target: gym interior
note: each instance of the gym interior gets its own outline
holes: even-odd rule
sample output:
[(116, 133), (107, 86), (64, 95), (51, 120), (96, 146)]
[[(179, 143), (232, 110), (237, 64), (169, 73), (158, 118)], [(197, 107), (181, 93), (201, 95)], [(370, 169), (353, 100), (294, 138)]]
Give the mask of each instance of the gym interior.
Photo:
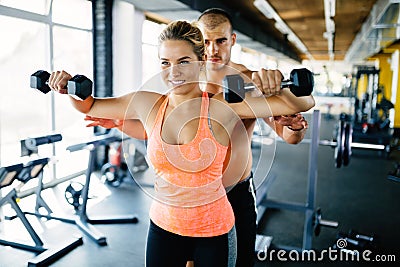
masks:
[[(400, 215), (400, 162), (399, 141), (400, 117), (397, 94), (400, 87), (399, 75), (400, 3), (394, 0), (344, 1), (290, 1), (266, 0), (245, 1), (125, 0), (0, 0), (0, 63), (1, 77), (0, 118), (0, 267), (36, 266), (145, 266), (145, 251), (155, 173), (146, 156), (146, 142), (130, 137), (118, 130), (86, 126), (89, 122), (59, 94), (42, 90), (48, 78), (47, 73), (56, 70), (67, 70), (79, 75), (74, 77), (76, 95), (81, 98), (91, 94), (98, 97), (118, 96), (136, 90), (151, 88), (159, 83), (158, 35), (169, 21), (180, 19), (194, 21), (206, 8), (221, 7), (232, 15), (238, 42), (232, 47), (231, 60), (256, 71), (262, 68), (280, 70), (285, 78), (293, 82), (292, 69), (306, 68), (312, 71), (315, 107), (303, 114), (309, 125), (304, 138), (299, 144), (287, 144), (260, 120), (256, 125), (251, 143), (254, 179), (257, 191), (258, 229), (255, 251), (256, 266), (276, 266), (283, 263), (289, 266), (315, 265), (352, 266), (380, 263), (399, 265), (400, 255), (398, 248)], [(352, 24), (350, 16), (357, 17), (358, 21)]]

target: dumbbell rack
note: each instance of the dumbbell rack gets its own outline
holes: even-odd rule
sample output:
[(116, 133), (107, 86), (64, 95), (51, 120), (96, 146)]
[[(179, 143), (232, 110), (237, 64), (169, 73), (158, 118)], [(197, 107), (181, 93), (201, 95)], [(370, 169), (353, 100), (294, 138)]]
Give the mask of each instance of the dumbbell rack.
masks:
[[(14, 187), (6, 196), (0, 199), (0, 207), (8, 203), (17, 214), (11, 219), (19, 218), (33, 241), (34, 245), (26, 244), (8, 240), (0, 239), (0, 245), (9, 246), (19, 249), (33, 252), (39, 255), (28, 261), (28, 266), (46, 266), (51, 263), (60, 258), (75, 248), (83, 244), (82, 237), (62, 241), (57, 247), (47, 248), (25, 215), (27, 213), (22, 211), (17, 202), (17, 192)], [(49, 160), (46, 160), (38, 160), (31, 162), (26, 165), (20, 164), (0, 168), (0, 188), (8, 186), (12, 184), (14, 180), (29, 179), (32, 177), (37, 177)], [(26, 173), (30, 176), (27, 178)], [(33, 169), (36, 167), (40, 169)]]
[(309, 151), (308, 174), (307, 197), (305, 203), (295, 203), (275, 200), (266, 198), (261, 201), (260, 204), (268, 209), (269, 208), (290, 210), (304, 213), (305, 216), (304, 221), (302, 246), (301, 248), (289, 246), (272, 244), (279, 249), (288, 250), (295, 250), (300, 251), (312, 249), (312, 240), (314, 233), (318, 234), (320, 226), (326, 226), (335, 228), (338, 227), (338, 223), (333, 221), (322, 220), (320, 209), (316, 208), (316, 196), (318, 169), (318, 157), (319, 135), (321, 116), (319, 110), (314, 110), (310, 146)]

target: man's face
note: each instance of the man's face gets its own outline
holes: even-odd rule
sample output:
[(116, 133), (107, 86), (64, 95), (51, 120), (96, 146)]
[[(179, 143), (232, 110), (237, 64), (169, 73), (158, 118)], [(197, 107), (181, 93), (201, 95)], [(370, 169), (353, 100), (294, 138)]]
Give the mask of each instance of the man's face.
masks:
[(213, 29), (206, 28), (200, 20), (199, 25), (202, 32), (205, 40), (207, 64), (207, 68), (213, 70), (223, 69), (222, 68), (229, 63), (231, 55), (231, 48), (235, 43), (236, 39), (236, 35), (231, 32), (231, 27), (229, 22), (222, 23)]

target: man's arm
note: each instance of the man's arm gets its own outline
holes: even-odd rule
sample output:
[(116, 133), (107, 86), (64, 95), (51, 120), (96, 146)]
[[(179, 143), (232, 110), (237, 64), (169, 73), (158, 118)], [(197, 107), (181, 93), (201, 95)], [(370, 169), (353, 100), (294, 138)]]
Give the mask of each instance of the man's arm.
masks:
[[(274, 129), (278, 136), (282, 138), (286, 143), (291, 144), (296, 144), (300, 143), (303, 139), (307, 128), (308, 128), (308, 123), (300, 113), (290, 116), (277, 116), (263, 119), (272, 129)], [(256, 72), (252, 72), (251, 77), (253, 82), (258, 88), (262, 88), (263, 94), (274, 95), (279, 94), (281, 89), (275, 85), (277, 84), (278, 80), (282, 80), (282, 76), (279, 71), (271, 70), (267, 70), (262, 68), (262, 69)]]

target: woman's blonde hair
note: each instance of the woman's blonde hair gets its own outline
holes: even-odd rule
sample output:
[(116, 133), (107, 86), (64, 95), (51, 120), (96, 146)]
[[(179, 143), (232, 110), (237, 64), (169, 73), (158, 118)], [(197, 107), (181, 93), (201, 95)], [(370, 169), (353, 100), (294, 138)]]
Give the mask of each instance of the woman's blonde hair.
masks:
[(172, 40), (181, 40), (186, 41), (192, 45), (194, 52), (200, 61), (204, 60), (205, 50), (204, 38), (199, 28), (193, 24), (186, 21), (174, 21), (167, 25), (167, 26), (162, 32), (159, 36), (158, 40), (160, 45), (163, 41)]

